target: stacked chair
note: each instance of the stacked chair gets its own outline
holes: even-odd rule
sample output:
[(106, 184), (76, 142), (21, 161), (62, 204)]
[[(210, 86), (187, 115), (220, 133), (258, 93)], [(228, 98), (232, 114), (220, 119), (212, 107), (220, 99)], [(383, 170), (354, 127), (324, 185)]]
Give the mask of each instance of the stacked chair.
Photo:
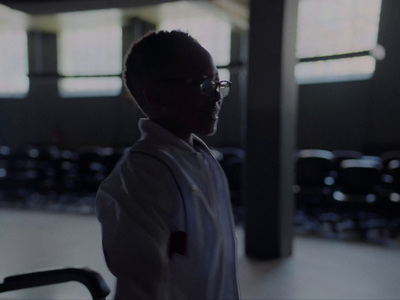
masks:
[(397, 237), (400, 232), (400, 166), (400, 157), (398, 158), (392, 157), (394, 158), (387, 161), (383, 160), (384, 161), (383, 168), (383, 176), (385, 196), (381, 202), (379, 207), (381, 214), (385, 216), (389, 223), (388, 229), (391, 237)]
[(54, 209), (68, 209), (72, 207), (90, 212), (94, 211), (94, 197), (101, 182), (111, 171), (113, 167), (126, 149), (122, 147), (87, 147), (74, 150), (61, 148), (53, 145), (48, 146), (29, 146), (15, 149), (5, 146), (0, 146), (0, 203), (20, 207), (50, 207)]
[[(391, 151), (383, 153), (379, 156), (367, 156), (359, 151), (349, 150), (301, 149), (295, 153), (294, 161), (296, 168), (296, 183), (293, 189), (296, 198), (297, 222), (315, 230), (328, 229), (335, 234), (351, 229), (364, 237), (373, 229), (394, 238), (399, 236), (400, 226), (400, 151)], [(69, 209), (93, 213), (95, 194), (101, 181), (111, 172), (114, 166), (127, 149), (123, 147), (87, 147), (74, 150), (51, 146), (31, 146), (15, 149), (5, 146), (0, 146), (0, 204), (13, 205), (28, 207), (46, 206), (55, 209)], [(243, 208), (241, 196), (242, 169), (245, 158), (244, 150), (232, 147), (214, 149), (213, 153), (220, 162), (226, 173), (231, 189), (232, 202), (236, 220), (241, 220), (243, 216)]]
[[(360, 158), (356, 159), (347, 159), (342, 161), (337, 171), (337, 175), (333, 192), (332, 197), (335, 202), (335, 211), (340, 215), (339, 222), (334, 225), (345, 222), (349, 223), (351, 228), (357, 231), (360, 236), (364, 237), (368, 230), (375, 229), (385, 226), (377, 212), (377, 204), (380, 200), (380, 196), (382, 167), (378, 161), (368, 158)], [(338, 231), (336, 226), (333, 230)]]
[(351, 150), (339, 150), (331, 151), (320, 149), (305, 149), (297, 151), (295, 156), (296, 170), (296, 183), (294, 190), (296, 197), (297, 215), (301, 214), (303, 223), (315, 230), (324, 230), (336, 234), (351, 231), (356, 232), (360, 237), (365, 238), (372, 232), (378, 232), (380, 236), (389, 236), (393, 238), (399, 237), (400, 229), (400, 151), (392, 151), (381, 156), (367, 156), (360, 152)]
[(222, 147), (213, 150), (214, 157), (220, 162), (221, 166), (224, 170), (228, 180), (230, 189), (231, 200), (235, 222), (237, 223), (243, 220), (244, 216), (243, 206), (242, 199), (242, 176), (243, 172), (242, 168), (245, 160), (245, 150), (235, 147)]
[[(307, 225), (318, 226), (318, 218), (329, 209), (331, 204), (330, 203), (329, 198), (332, 192), (333, 177), (331, 177), (333, 168), (333, 161), (334, 157), (331, 151), (319, 149), (305, 149), (297, 152), (295, 157), (296, 169), (296, 184), (294, 187), (294, 191), (296, 195), (296, 208), (302, 217), (308, 219)], [(304, 220), (300, 220), (300, 222), (304, 222)]]

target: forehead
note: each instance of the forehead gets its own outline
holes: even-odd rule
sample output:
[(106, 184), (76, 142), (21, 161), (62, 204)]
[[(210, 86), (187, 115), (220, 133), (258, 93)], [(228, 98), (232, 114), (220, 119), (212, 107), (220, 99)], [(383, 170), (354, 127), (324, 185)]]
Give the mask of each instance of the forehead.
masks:
[(205, 76), (209, 77), (213, 77), (217, 71), (212, 58), (208, 51), (199, 45), (198, 47), (192, 47), (181, 50), (172, 64), (171, 69), (171, 74), (176, 77), (181, 78), (197, 78)]

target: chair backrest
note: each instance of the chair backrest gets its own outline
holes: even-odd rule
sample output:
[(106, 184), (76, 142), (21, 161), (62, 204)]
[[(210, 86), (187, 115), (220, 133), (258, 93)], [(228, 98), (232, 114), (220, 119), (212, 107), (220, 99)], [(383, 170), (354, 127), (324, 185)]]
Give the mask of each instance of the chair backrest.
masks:
[(350, 159), (342, 161), (342, 162), (338, 171), (337, 184), (340, 189), (345, 193), (352, 194), (366, 194), (371, 193), (375, 191), (376, 187), (380, 182), (381, 171), (382, 167), (380, 163), (374, 160), (366, 159)]
[(398, 160), (391, 160), (388, 164), (388, 172), (391, 177), (390, 187), (392, 190), (393, 191), (397, 193), (400, 193), (400, 159)]
[(333, 162), (334, 166), (335, 169), (340, 167), (340, 165), (343, 160), (352, 159), (358, 159), (362, 157), (363, 157), (364, 154), (361, 152), (353, 150), (344, 149), (342, 150), (333, 150), (332, 152), (334, 156)]
[(400, 150), (390, 150), (392, 151), (387, 151), (383, 153), (380, 155), (382, 162), (384, 168), (386, 169), (388, 165), (388, 163), (392, 160), (400, 160)]
[(329, 176), (332, 169), (332, 162), (333, 156), (331, 152), (326, 150), (318, 149), (305, 149), (297, 152), (296, 157), (296, 184), (301, 187), (308, 186), (320, 187), (326, 185), (325, 179)]

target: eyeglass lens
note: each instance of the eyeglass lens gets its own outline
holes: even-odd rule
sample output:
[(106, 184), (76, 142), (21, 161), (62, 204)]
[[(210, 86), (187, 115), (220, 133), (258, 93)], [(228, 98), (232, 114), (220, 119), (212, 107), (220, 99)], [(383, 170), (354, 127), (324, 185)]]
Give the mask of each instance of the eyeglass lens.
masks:
[(211, 96), (216, 90), (223, 97), (227, 96), (229, 92), (230, 85), (229, 83), (225, 81), (221, 81), (221, 82), (209, 79), (204, 81), (201, 85), (201, 92), (209, 96)]

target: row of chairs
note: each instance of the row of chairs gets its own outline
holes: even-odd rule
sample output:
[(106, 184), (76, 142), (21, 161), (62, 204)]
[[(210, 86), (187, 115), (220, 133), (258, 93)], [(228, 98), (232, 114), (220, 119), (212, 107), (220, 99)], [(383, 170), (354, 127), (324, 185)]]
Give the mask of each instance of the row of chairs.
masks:
[[(319, 149), (304, 149), (298, 151), (295, 156), (296, 172), (296, 182), (295, 189), (297, 210), (318, 226), (329, 223), (333, 231), (338, 231), (349, 219), (357, 230), (365, 234), (364, 226), (379, 218), (384, 220), (375, 224), (384, 224), (384, 228), (389, 228), (390, 234), (394, 235), (398, 234), (400, 221), (400, 151), (391, 151), (378, 156), (367, 156), (360, 152), (348, 150), (330, 151)], [(89, 205), (93, 206), (93, 197), (100, 183), (111, 171), (117, 161), (127, 148), (95, 147), (87, 147), (74, 150), (59, 148), (55, 146), (37, 147), (29, 146), (22, 149), (12, 149), (6, 146), (0, 146), (0, 198), (13, 201), (28, 199), (45, 199), (46, 201), (50, 198), (85, 201), (90, 201)], [(245, 157), (244, 151), (237, 148), (219, 148), (213, 150), (215, 157), (219, 160), (227, 175), (231, 187), (232, 201), (237, 219), (241, 219), (243, 214), (241, 200), (241, 171)]]
[(242, 180), (243, 166), (245, 162), (245, 152), (243, 149), (236, 147), (220, 147), (212, 150), (214, 157), (218, 160), (222, 167), (225, 172), (227, 179), (229, 183), (232, 207), (235, 220), (236, 223), (243, 221), (244, 217), (244, 210), (242, 200)]
[(337, 232), (343, 229), (354, 229), (364, 237), (370, 229), (378, 229), (390, 234), (391, 237), (399, 235), (400, 223), (400, 151), (385, 152), (378, 156), (368, 156), (358, 151), (346, 150), (331, 151), (320, 149), (305, 149), (297, 151), (295, 159), (296, 167), (296, 184), (294, 188), (296, 199), (297, 209), (301, 212), (318, 227), (328, 223), (333, 231)]
[(0, 195), (2, 199), (14, 201), (33, 197), (33, 195), (40, 196), (41, 199), (52, 197), (60, 198), (60, 196), (70, 195), (71, 197), (76, 199), (95, 194), (100, 183), (111, 171), (117, 161), (123, 153), (126, 148), (94, 147), (87, 147), (76, 150), (64, 149), (55, 146), (37, 147), (31, 146), (15, 149), (5, 146), (0, 146)]
[[(88, 205), (93, 208), (93, 199), (99, 185), (112, 170), (116, 163), (126, 150), (126, 147), (83, 147), (76, 150), (64, 149), (52, 145), (43, 147), (30, 146), (14, 149), (7, 146), (0, 146), (0, 200), (5, 199), (8, 203), (18, 201), (26, 204), (28, 198), (30, 203), (44, 202), (46, 206), (50, 200), (63, 201), (66, 206), (77, 201), (84, 206)], [(234, 209), (235, 218), (239, 220), (243, 215), (240, 196), (241, 192), (241, 170), (245, 155), (243, 150), (235, 147), (224, 147), (212, 150), (213, 155), (219, 160), (227, 175), (231, 190), (231, 198)]]

